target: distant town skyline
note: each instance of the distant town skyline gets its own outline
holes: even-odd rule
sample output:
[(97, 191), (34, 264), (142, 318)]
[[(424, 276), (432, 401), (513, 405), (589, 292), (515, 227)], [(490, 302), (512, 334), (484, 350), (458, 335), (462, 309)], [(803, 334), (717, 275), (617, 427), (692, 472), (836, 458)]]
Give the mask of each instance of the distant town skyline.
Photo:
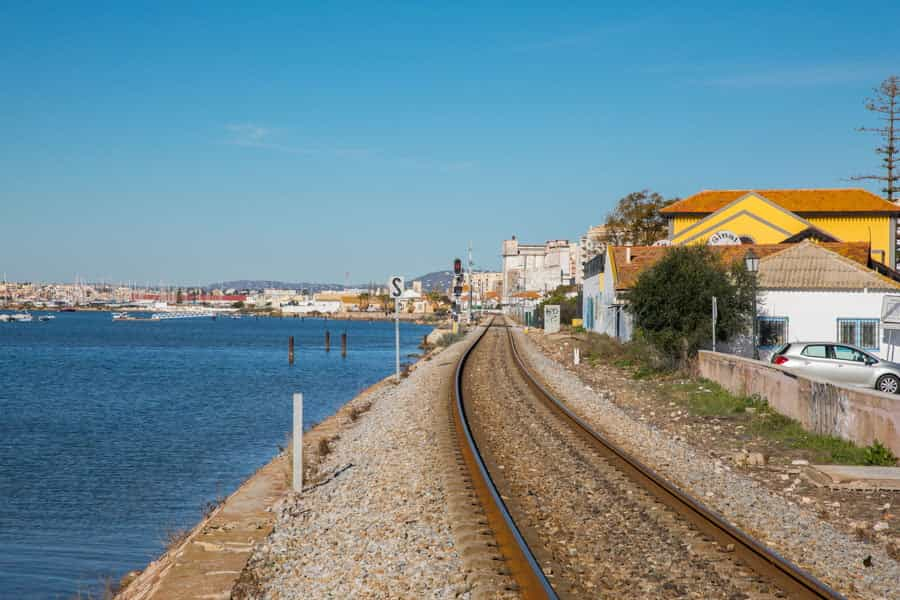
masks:
[(85, 280), (193, 285), (236, 279), (337, 282), (382, 281), (393, 272), (414, 276), (445, 268), (472, 241), (476, 267), (499, 271), (501, 242), (515, 234), (520, 240), (576, 239), (627, 193), (649, 187), (667, 197), (684, 197), (702, 189), (857, 187), (848, 177), (877, 170), (876, 139), (854, 129), (875, 124), (863, 104), (876, 85), (900, 68), (900, 50), (878, 33), (879, 24), (898, 22), (900, 6), (887, 3), (865, 7), (825, 1), (803, 7), (764, 3), (621, 6), (457, 3), (409, 5), (284, 5), (267, 11), (252, 5), (9, 5), (0, 12), (2, 148), (0, 152), (0, 270), (11, 280), (72, 281), (76, 274)]

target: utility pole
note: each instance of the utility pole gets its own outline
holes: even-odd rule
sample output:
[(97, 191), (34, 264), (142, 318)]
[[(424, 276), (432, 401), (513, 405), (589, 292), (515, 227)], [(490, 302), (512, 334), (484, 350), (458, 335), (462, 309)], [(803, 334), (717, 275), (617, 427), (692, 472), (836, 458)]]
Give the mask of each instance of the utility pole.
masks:
[(468, 321), (471, 325), (472, 319), (473, 288), (473, 276), (472, 269), (473, 265), (472, 256), (472, 244), (470, 240), (468, 247), (468, 264), (469, 286), (469, 298), (468, 317)]

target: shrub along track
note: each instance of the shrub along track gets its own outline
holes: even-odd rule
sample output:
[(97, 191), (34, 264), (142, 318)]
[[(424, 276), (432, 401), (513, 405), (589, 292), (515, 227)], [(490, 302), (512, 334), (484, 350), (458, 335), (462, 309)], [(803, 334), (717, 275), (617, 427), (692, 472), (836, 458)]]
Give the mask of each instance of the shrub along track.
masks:
[(459, 525), (454, 532), (465, 562), (470, 566), (472, 592), (517, 594), (526, 597), (647, 597), (770, 598), (776, 597), (841, 598), (834, 591), (769, 550), (669, 484), (569, 413), (527, 370), (517, 353), (508, 327), (490, 324), (460, 359), (452, 399), (452, 422), (446, 443), (451, 457), (450, 510)]

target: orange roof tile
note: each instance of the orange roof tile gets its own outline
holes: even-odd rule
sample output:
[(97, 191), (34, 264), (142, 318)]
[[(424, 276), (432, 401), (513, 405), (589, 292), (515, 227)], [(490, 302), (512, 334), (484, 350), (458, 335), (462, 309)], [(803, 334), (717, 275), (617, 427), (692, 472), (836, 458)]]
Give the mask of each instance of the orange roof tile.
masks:
[[(630, 289), (642, 272), (660, 260), (671, 247), (649, 246), (631, 246), (631, 262), (627, 262), (628, 254), (628, 247), (615, 246), (609, 248), (613, 253), (617, 276), (616, 289)], [(796, 244), (743, 244), (730, 246), (708, 246), (709, 249), (719, 254), (727, 264), (742, 260), (751, 247), (758, 257), (762, 258), (796, 246)], [(861, 265), (868, 266), (869, 260), (869, 242), (831, 242), (818, 245)]]
[(748, 193), (753, 192), (792, 212), (799, 213), (838, 212), (900, 212), (900, 207), (872, 193), (862, 189), (799, 189), (793, 190), (706, 190), (679, 201), (661, 210), (662, 214), (708, 214), (720, 209), (735, 200)]

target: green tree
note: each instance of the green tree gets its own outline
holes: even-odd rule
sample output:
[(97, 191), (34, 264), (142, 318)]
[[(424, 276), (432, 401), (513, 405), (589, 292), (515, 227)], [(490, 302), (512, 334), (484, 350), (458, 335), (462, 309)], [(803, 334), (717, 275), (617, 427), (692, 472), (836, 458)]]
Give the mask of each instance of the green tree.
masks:
[(713, 296), (717, 297), (718, 313), (716, 332), (717, 340), (725, 341), (740, 333), (747, 332), (752, 324), (753, 292), (752, 275), (746, 271), (742, 259), (728, 266), (707, 246), (672, 247), (660, 261), (640, 275), (626, 299), (627, 305), (641, 334), (663, 354), (673, 360), (680, 359), (684, 364), (701, 346), (710, 342), (712, 337), (711, 306)]
[(649, 245), (659, 240), (667, 237), (667, 223), (665, 217), (660, 213), (661, 209), (675, 202), (677, 198), (666, 200), (660, 194), (646, 190), (638, 192), (633, 192), (619, 200), (614, 210), (606, 216), (605, 226), (609, 241), (618, 245)]
[(182, 304), (184, 300), (184, 296), (182, 288), (178, 288), (176, 295), (176, 304)]
[(536, 307), (537, 314), (539, 319), (543, 320), (543, 312), (546, 305), (560, 305), (560, 323), (570, 325), (573, 318), (577, 318), (578, 312), (578, 304), (579, 300), (577, 295), (572, 297), (567, 297), (567, 294), (577, 290), (575, 286), (565, 285), (560, 285), (546, 298)]

